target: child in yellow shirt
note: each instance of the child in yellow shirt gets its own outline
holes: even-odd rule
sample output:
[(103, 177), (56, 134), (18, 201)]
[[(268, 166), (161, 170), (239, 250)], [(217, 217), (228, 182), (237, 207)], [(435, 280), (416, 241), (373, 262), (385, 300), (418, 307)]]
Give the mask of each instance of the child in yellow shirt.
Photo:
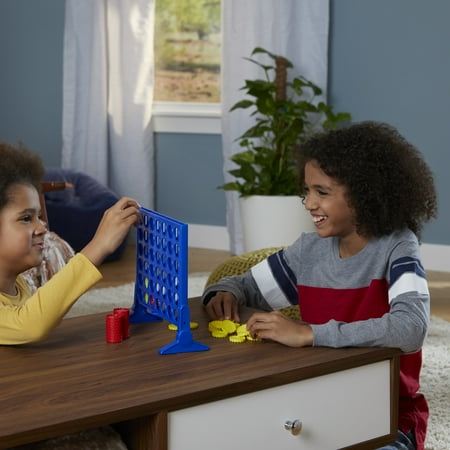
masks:
[(47, 226), (41, 219), (41, 210), (39, 198), (41, 182), (45, 171), (40, 156), (32, 152), (20, 145), (16, 147), (6, 143), (0, 143), (0, 344), (6, 345), (27, 343), (42, 340), (55, 328), (76, 300), (103, 277), (97, 268), (107, 256), (115, 250), (123, 241), (132, 225), (137, 225), (140, 219), (139, 206), (135, 200), (125, 196), (105, 212), (92, 240), (56, 274), (33, 294), (21, 273), (40, 264), (43, 258), (44, 236), (47, 232)]

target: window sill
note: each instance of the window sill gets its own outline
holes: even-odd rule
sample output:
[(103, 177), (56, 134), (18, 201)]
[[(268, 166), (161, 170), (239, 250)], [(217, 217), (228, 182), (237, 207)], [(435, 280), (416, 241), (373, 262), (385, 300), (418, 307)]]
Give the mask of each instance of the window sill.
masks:
[(207, 134), (221, 134), (221, 117), (220, 104), (196, 103), (154, 102), (153, 109), (153, 128), (155, 132), (164, 133), (184, 133)]

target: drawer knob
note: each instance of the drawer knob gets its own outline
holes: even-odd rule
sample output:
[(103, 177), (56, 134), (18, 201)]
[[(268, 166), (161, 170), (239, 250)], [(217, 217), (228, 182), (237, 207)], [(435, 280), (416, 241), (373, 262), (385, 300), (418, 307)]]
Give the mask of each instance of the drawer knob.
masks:
[(302, 427), (302, 423), (300, 420), (296, 419), (292, 421), (288, 420), (285, 423), (284, 428), (289, 431), (290, 431), (292, 435), (297, 435), (301, 433)]

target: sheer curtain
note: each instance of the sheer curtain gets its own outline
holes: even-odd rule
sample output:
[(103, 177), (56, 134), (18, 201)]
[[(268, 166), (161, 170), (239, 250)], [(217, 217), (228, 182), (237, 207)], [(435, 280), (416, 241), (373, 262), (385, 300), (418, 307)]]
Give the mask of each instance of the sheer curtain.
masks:
[(86, 172), (119, 194), (135, 197), (143, 206), (151, 208), (154, 202), (153, 137), (151, 122), (153, 95), (153, 52), (154, 0), (66, 0), (64, 48), (63, 110), (63, 137), (62, 166)]
[[(280, 1), (266, 0), (222, 0), (223, 45), (222, 50), (222, 140), (224, 159), (224, 169), (225, 183), (233, 179), (227, 172), (233, 167), (228, 157), (242, 149), (235, 141), (251, 124), (251, 118), (246, 110), (237, 110), (229, 113), (230, 107), (243, 97), (239, 89), (243, 86), (245, 78), (254, 78), (262, 75), (256, 66), (242, 59), (249, 56), (254, 48), (258, 46), (286, 57), (292, 61), (297, 71), (320, 86), (324, 92), (323, 99), (326, 99), (329, 13), (329, 0), (284, 0)], [(241, 228), (238, 195), (234, 192), (226, 192), (227, 200), (227, 225), (230, 238), (230, 251), (234, 254), (243, 253), (243, 241)]]

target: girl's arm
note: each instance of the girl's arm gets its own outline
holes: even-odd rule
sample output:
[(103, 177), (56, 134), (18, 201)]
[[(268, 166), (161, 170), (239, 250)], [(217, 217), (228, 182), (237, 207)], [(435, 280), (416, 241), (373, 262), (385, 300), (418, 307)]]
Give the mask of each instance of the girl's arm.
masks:
[[(42, 340), (58, 324), (75, 301), (102, 277), (97, 268), (82, 254), (77, 254), (57, 273), (20, 306), (15, 306), (9, 302), (7, 298), (0, 297), (0, 344), (7, 345), (21, 344)], [(26, 289), (24, 285), (25, 281), (20, 277), (18, 282), (22, 292)]]

